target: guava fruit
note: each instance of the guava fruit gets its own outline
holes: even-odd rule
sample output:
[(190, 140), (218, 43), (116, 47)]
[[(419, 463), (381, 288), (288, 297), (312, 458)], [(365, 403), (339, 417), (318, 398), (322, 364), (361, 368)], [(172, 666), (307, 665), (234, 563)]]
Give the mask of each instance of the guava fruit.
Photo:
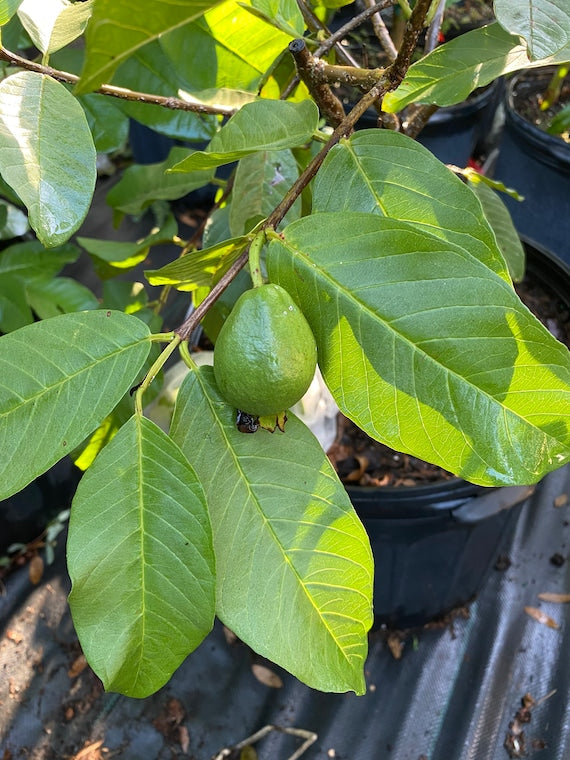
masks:
[(267, 284), (249, 290), (240, 296), (220, 331), (214, 347), (214, 374), (220, 393), (226, 401), (236, 408), (251, 415), (261, 416), (277, 414), (293, 406), (306, 392), (315, 374), (317, 355), (316, 343), (309, 324), (287, 291), (275, 284)]

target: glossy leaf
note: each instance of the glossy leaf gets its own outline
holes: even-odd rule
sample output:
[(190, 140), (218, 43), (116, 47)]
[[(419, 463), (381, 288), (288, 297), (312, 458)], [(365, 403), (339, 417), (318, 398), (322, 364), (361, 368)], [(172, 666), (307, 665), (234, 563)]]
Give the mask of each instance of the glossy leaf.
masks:
[(95, 295), (86, 287), (72, 278), (64, 277), (55, 277), (51, 279), (37, 278), (26, 285), (26, 292), (29, 304), (40, 319), (47, 319), (61, 314), (82, 311), (99, 308), (99, 302)]
[(511, 277), (515, 282), (519, 282), (523, 279), (525, 271), (525, 252), (518, 233), (514, 226), (510, 213), (497, 193), (484, 182), (479, 182), (474, 179), (469, 181), (469, 185), (479, 199), (484, 210), (486, 217), (494, 232)]
[[(296, 161), (290, 150), (282, 151), (261, 151), (241, 159), (238, 165), (233, 188), (230, 210), (230, 226), (232, 235), (240, 235), (251, 231), (252, 225), (250, 220), (266, 218), (282, 199), (285, 193), (297, 179), (299, 174)], [(286, 223), (301, 217), (301, 199), (297, 200), (284, 219)]]
[[(188, 88), (192, 92), (223, 88), (256, 92), (262, 78), (282, 51), (286, 49), (291, 37), (253, 16), (233, 0), (226, 0), (206, 12), (204, 16), (183, 29), (176, 30), (160, 38), (160, 44), (175, 65), (179, 74), (187, 83)], [(263, 94), (267, 97), (279, 98), (279, 91)]]
[(299, 304), (312, 327), (318, 345), (319, 363), (326, 382), (341, 410), (374, 438), (396, 449), (435, 463), (468, 480), (485, 485), (530, 484), (570, 459), (570, 354), (520, 302), (512, 287), (466, 250), (410, 224), (370, 214), (345, 212), (316, 214), (288, 225), (280, 238), (271, 241), (266, 258), (270, 280), (283, 286)]
[(22, 0), (0, 0), (0, 26), (2, 26), (8, 22), (16, 12), (18, 8), (22, 2)]
[(521, 44), (519, 38), (506, 32), (497, 22), (466, 33), (442, 45), (410, 67), (403, 81), (395, 91), (387, 93), (383, 100), (383, 109), (389, 112), (398, 112), (411, 102), (430, 103), (446, 106), (462, 102), (475, 89), (483, 86), (506, 74), (520, 70), (538, 67), (570, 60), (570, 42), (553, 56), (533, 61), (529, 60), (526, 45)]
[(0, 332), (5, 333), (11, 332), (33, 323), (34, 317), (29, 306), (25, 286), (22, 280), (18, 277), (7, 274), (3, 274), (0, 278)]
[(18, 15), (35, 46), (43, 53), (52, 53), (62, 48), (80, 36), (84, 31), (91, 14), (94, 0), (72, 3), (67, 0), (24, 0), (18, 10)]
[(537, 60), (555, 54), (561, 49), (570, 44), (570, 7), (566, 0), (511, 0), (495, 0), (494, 7), (495, 16), (503, 28), (513, 35), (518, 35), (524, 39), (528, 46), (530, 60)]
[(0, 170), (6, 182), (14, 188), (28, 209), (30, 223), (40, 240), (46, 247), (58, 245), (66, 241), (81, 224), (89, 208), (96, 180), (96, 155), (92, 137), (83, 110), (77, 101), (63, 85), (48, 76), (28, 71), (21, 71), (0, 82)]
[(137, 416), (126, 423), (99, 455), (80, 483), (72, 505), (67, 550), (68, 569), (73, 584), (69, 601), (74, 624), (87, 660), (103, 682), (105, 689), (134, 697), (147, 697), (164, 685), (189, 653), (197, 647), (213, 626), (215, 590), (212, 538), (204, 494), (192, 468), (176, 444), (150, 420)]
[(172, 200), (182, 197), (191, 191), (207, 185), (213, 179), (214, 173), (213, 169), (193, 171), (187, 174), (175, 173), (167, 173), (168, 169), (177, 164), (188, 154), (187, 150), (176, 146), (170, 152), (166, 160), (159, 163), (144, 165), (133, 165), (126, 170), (120, 180), (107, 195), (107, 201), (111, 207), (119, 211), (130, 214), (139, 214), (147, 208), (156, 200)]
[(80, 254), (80, 250), (75, 245), (67, 244), (57, 248), (47, 250), (36, 240), (30, 240), (25, 242), (13, 244), (0, 253), (0, 277), (11, 274), (27, 280), (39, 277), (54, 277), (65, 265), (76, 261)]
[(130, 388), (150, 349), (149, 328), (137, 318), (113, 311), (92, 311), (64, 315), (32, 324), (0, 338), (0, 499), (4, 499), (22, 488), (81, 443), (101, 422)]
[(78, 97), (78, 100), (84, 109), (89, 126), (92, 133), (95, 147), (98, 152), (109, 153), (122, 149), (127, 142), (129, 130), (128, 118), (118, 106), (113, 102), (113, 98), (93, 93)]
[(323, 449), (308, 429), (292, 414), (283, 433), (270, 434), (263, 430), (251, 436), (239, 432), (235, 425), (235, 411), (221, 399), (214, 384), (212, 368), (203, 367), (187, 376), (179, 392), (171, 434), (191, 460), (199, 478), (204, 485), (212, 522), (217, 571), (217, 594), (216, 611), (221, 620), (257, 652), (284, 667), (313, 688), (330, 691), (365, 691), (363, 668), (367, 650), (367, 632), (371, 624), (372, 558), (367, 536)]
[(212, 140), (206, 151), (196, 151), (172, 168), (172, 172), (189, 172), (214, 167), (233, 162), (257, 151), (276, 151), (302, 144), (311, 138), (318, 125), (318, 109), (312, 101), (304, 101), (298, 104), (285, 101), (273, 101), (261, 100), (247, 104), (231, 118)]
[(313, 211), (326, 212), (364, 211), (410, 222), (430, 233), (463, 247), (504, 278), (509, 279), (505, 264), (492, 231), (484, 216), (480, 203), (469, 188), (426, 149), (414, 140), (392, 130), (364, 130), (345, 140), (331, 150), (315, 180), (313, 196)]
[(305, 26), (303, 16), (299, 7), (295, 0), (251, 0), (251, 5), (244, 3), (240, 3), (241, 7), (258, 16), (267, 22), (273, 25), (293, 38), (304, 36)]
[(243, 236), (226, 240), (210, 248), (192, 252), (172, 262), (157, 270), (145, 270), (145, 276), (151, 285), (172, 285), (181, 291), (193, 291), (202, 286), (210, 286), (214, 280), (224, 273), (245, 249), (250, 240)]
[(216, 4), (216, 0), (186, 0), (182, 4), (176, 0), (123, 0), (119, 2), (112, 0), (97, 0), (86, 34), (86, 59), (77, 89), (77, 94), (82, 94), (96, 89), (105, 82), (110, 82), (116, 69), (122, 62), (142, 48), (170, 31), (184, 27), (194, 19), (199, 17), (209, 8)]

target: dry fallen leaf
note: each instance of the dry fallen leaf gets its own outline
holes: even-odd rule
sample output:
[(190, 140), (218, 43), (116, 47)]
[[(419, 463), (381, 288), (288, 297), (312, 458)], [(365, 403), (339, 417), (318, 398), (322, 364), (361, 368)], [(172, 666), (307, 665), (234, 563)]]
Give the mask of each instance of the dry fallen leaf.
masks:
[(103, 744), (103, 739), (93, 743), (86, 746), (75, 755), (73, 756), (72, 760), (102, 760), (101, 748)]
[(255, 663), (252, 666), (252, 671), (256, 679), (263, 684), (272, 688), (282, 688), (283, 684), (282, 679), (275, 673), (266, 666)]
[(544, 601), (556, 603), (570, 603), (570, 593), (543, 592), (538, 594), (538, 598)]
[(390, 633), (387, 639), (387, 643), (391, 653), (393, 657), (397, 660), (401, 659), (404, 646), (404, 642), (400, 636), (395, 633)]
[(555, 498), (553, 502), (556, 508), (560, 508), (564, 506), (568, 503), (568, 494), (564, 493), (562, 493)]
[(31, 558), (29, 565), (29, 579), (32, 584), (36, 585), (40, 582), (43, 575), (44, 569), (44, 562), (41, 556), (36, 555)]
[(188, 752), (190, 742), (188, 730), (186, 726), (179, 726), (178, 729), (179, 737), (179, 741), (183, 754), (187, 754)]
[(556, 621), (541, 610), (537, 608), (529, 606), (525, 606), (524, 611), (531, 617), (538, 622), (548, 627), (556, 630), (560, 628), (559, 624)]
[(77, 677), (87, 666), (87, 662), (84, 655), (80, 654), (74, 661), (71, 666), (68, 672), (68, 676), (71, 678)]

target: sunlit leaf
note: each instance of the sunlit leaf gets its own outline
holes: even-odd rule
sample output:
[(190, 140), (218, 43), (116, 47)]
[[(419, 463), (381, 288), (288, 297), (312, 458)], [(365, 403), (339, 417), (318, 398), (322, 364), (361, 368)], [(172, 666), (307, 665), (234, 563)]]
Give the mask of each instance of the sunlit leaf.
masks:
[(284, 32), (294, 38), (303, 36), (305, 29), (304, 19), (298, 4), (293, 0), (251, 0), (251, 5), (244, 3), (239, 3), (241, 7), (256, 15)]
[(52, 53), (62, 48), (80, 36), (83, 32), (91, 14), (94, 0), (72, 3), (67, 0), (23, 0), (18, 10), (18, 15), (35, 46), (44, 53)]
[(284, 667), (310, 686), (323, 690), (365, 692), (363, 668), (367, 650), (367, 632), (371, 624), (372, 560), (368, 538), (323, 450), (310, 431), (291, 414), (284, 433), (262, 431), (250, 436), (239, 432), (235, 425), (235, 411), (221, 399), (214, 384), (212, 368), (205, 366), (188, 374), (179, 392), (171, 434), (189, 457), (205, 489), (212, 522), (217, 571), (217, 616), (257, 652)]
[(536, 60), (555, 54), (561, 49), (570, 44), (570, 7), (566, 0), (505, 0), (495, 0), (494, 5), (495, 16), (500, 24), (510, 33), (522, 37), (527, 43), (531, 60)]
[(22, 2), (22, 0), (0, 0), (0, 26), (6, 24), (14, 15)]
[(212, 628), (214, 615), (214, 561), (211, 530), (203, 491), (192, 468), (176, 444), (152, 422), (137, 415), (126, 423), (99, 455), (80, 483), (72, 506), (67, 549), (68, 570), (73, 582), (69, 602), (75, 626), (86, 658), (102, 680), (106, 689), (137, 697), (145, 697), (159, 689)]
[(396, 449), (435, 463), (471, 481), (485, 485), (531, 484), (570, 459), (570, 354), (521, 303), (511, 286), (465, 249), (429, 234), (415, 225), (371, 214), (345, 212), (316, 214), (293, 223), (270, 243), (266, 259), (270, 280), (283, 286), (294, 298), (309, 321), (318, 344), (319, 364), (326, 382), (341, 410), (374, 438)]

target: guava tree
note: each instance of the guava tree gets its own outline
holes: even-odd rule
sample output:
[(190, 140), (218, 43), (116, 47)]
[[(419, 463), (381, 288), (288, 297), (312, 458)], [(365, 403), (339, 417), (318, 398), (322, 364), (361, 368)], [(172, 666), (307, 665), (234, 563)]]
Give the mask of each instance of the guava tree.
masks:
[[(0, 461), (0, 499), (15, 493), (69, 453), (85, 471), (72, 506), (68, 545), (72, 614), (86, 657), (107, 688), (141, 698), (158, 689), (211, 629), (215, 615), (255, 649), (319, 690), (363, 692), (367, 636), (372, 620), (372, 560), (368, 538), (324, 452), (301, 420), (276, 408), (253, 435), (236, 427), (236, 409), (220, 392), (211, 368), (196, 366), (187, 342), (202, 321), (213, 341), (236, 295), (253, 286), (258, 304), (267, 281), (283, 290), (289, 306), (307, 321), (316, 343), (320, 370), (340, 409), (372, 437), (486, 486), (533, 483), (570, 458), (570, 355), (519, 302), (511, 283), (521, 272), (520, 250), (488, 223), (495, 213), (480, 182), (467, 184), (412, 138), (434, 107), (462, 101), (473, 90), (510, 71), (570, 60), (570, 16), (565, 0), (496, 1), (497, 22), (431, 50), (443, 4), (435, 0), (398, 3), (407, 21), (398, 51), (390, 42), (379, 12), (393, 4), (387, 0), (355, 11), (332, 36), (325, 25), (337, 0), (219, 0), (0, 0), (2, 80), (0, 84), (0, 223), (6, 246), (0, 254)], [(129, 166), (106, 197), (118, 222), (126, 215), (155, 214), (156, 226), (145, 240), (122, 244), (74, 236), (88, 212), (96, 180), (96, 155), (118, 151), (125, 143), (129, 118), (177, 141), (164, 163)], [(168, 358), (179, 351), (190, 370), (180, 391), (168, 434), (143, 413)], [(220, 189), (202, 238), (182, 239), (167, 202), (214, 182)], [(389, 59), (384, 68), (363, 69), (340, 43), (347, 31), (373, 15)], [(167, 239), (179, 246), (179, 258), (145, 274), (149, 283), (163, 287), (160, 298), (150, 301), (144, 284), (113, 279), (143, 261), (150, 247)], [(79, 245), (89, 253), (105, 282), (102, 300), (59, 272), (79, 255)], [(184, 323), (164, 329), (161, 314), (173, 288), (184, 293), (194, 308)], [(248, 349), (257, 339), (236, 334), (230, 344), (248, 383)], [(280, 356), (279, 344), (249, 363), (274, 378), (269, 363)], [(358, 118), (370, 108), (378, 113), (378, 129), (353, 131)], [(359, 92), (350, 112), (337, 96), (337, 82)], [(285, 342), (299, 331), (269, 328)], [(266, 390), (258, 377), (250, 391), (255, 399)], [(427, 26), (426, 43), (409, 65)]]

